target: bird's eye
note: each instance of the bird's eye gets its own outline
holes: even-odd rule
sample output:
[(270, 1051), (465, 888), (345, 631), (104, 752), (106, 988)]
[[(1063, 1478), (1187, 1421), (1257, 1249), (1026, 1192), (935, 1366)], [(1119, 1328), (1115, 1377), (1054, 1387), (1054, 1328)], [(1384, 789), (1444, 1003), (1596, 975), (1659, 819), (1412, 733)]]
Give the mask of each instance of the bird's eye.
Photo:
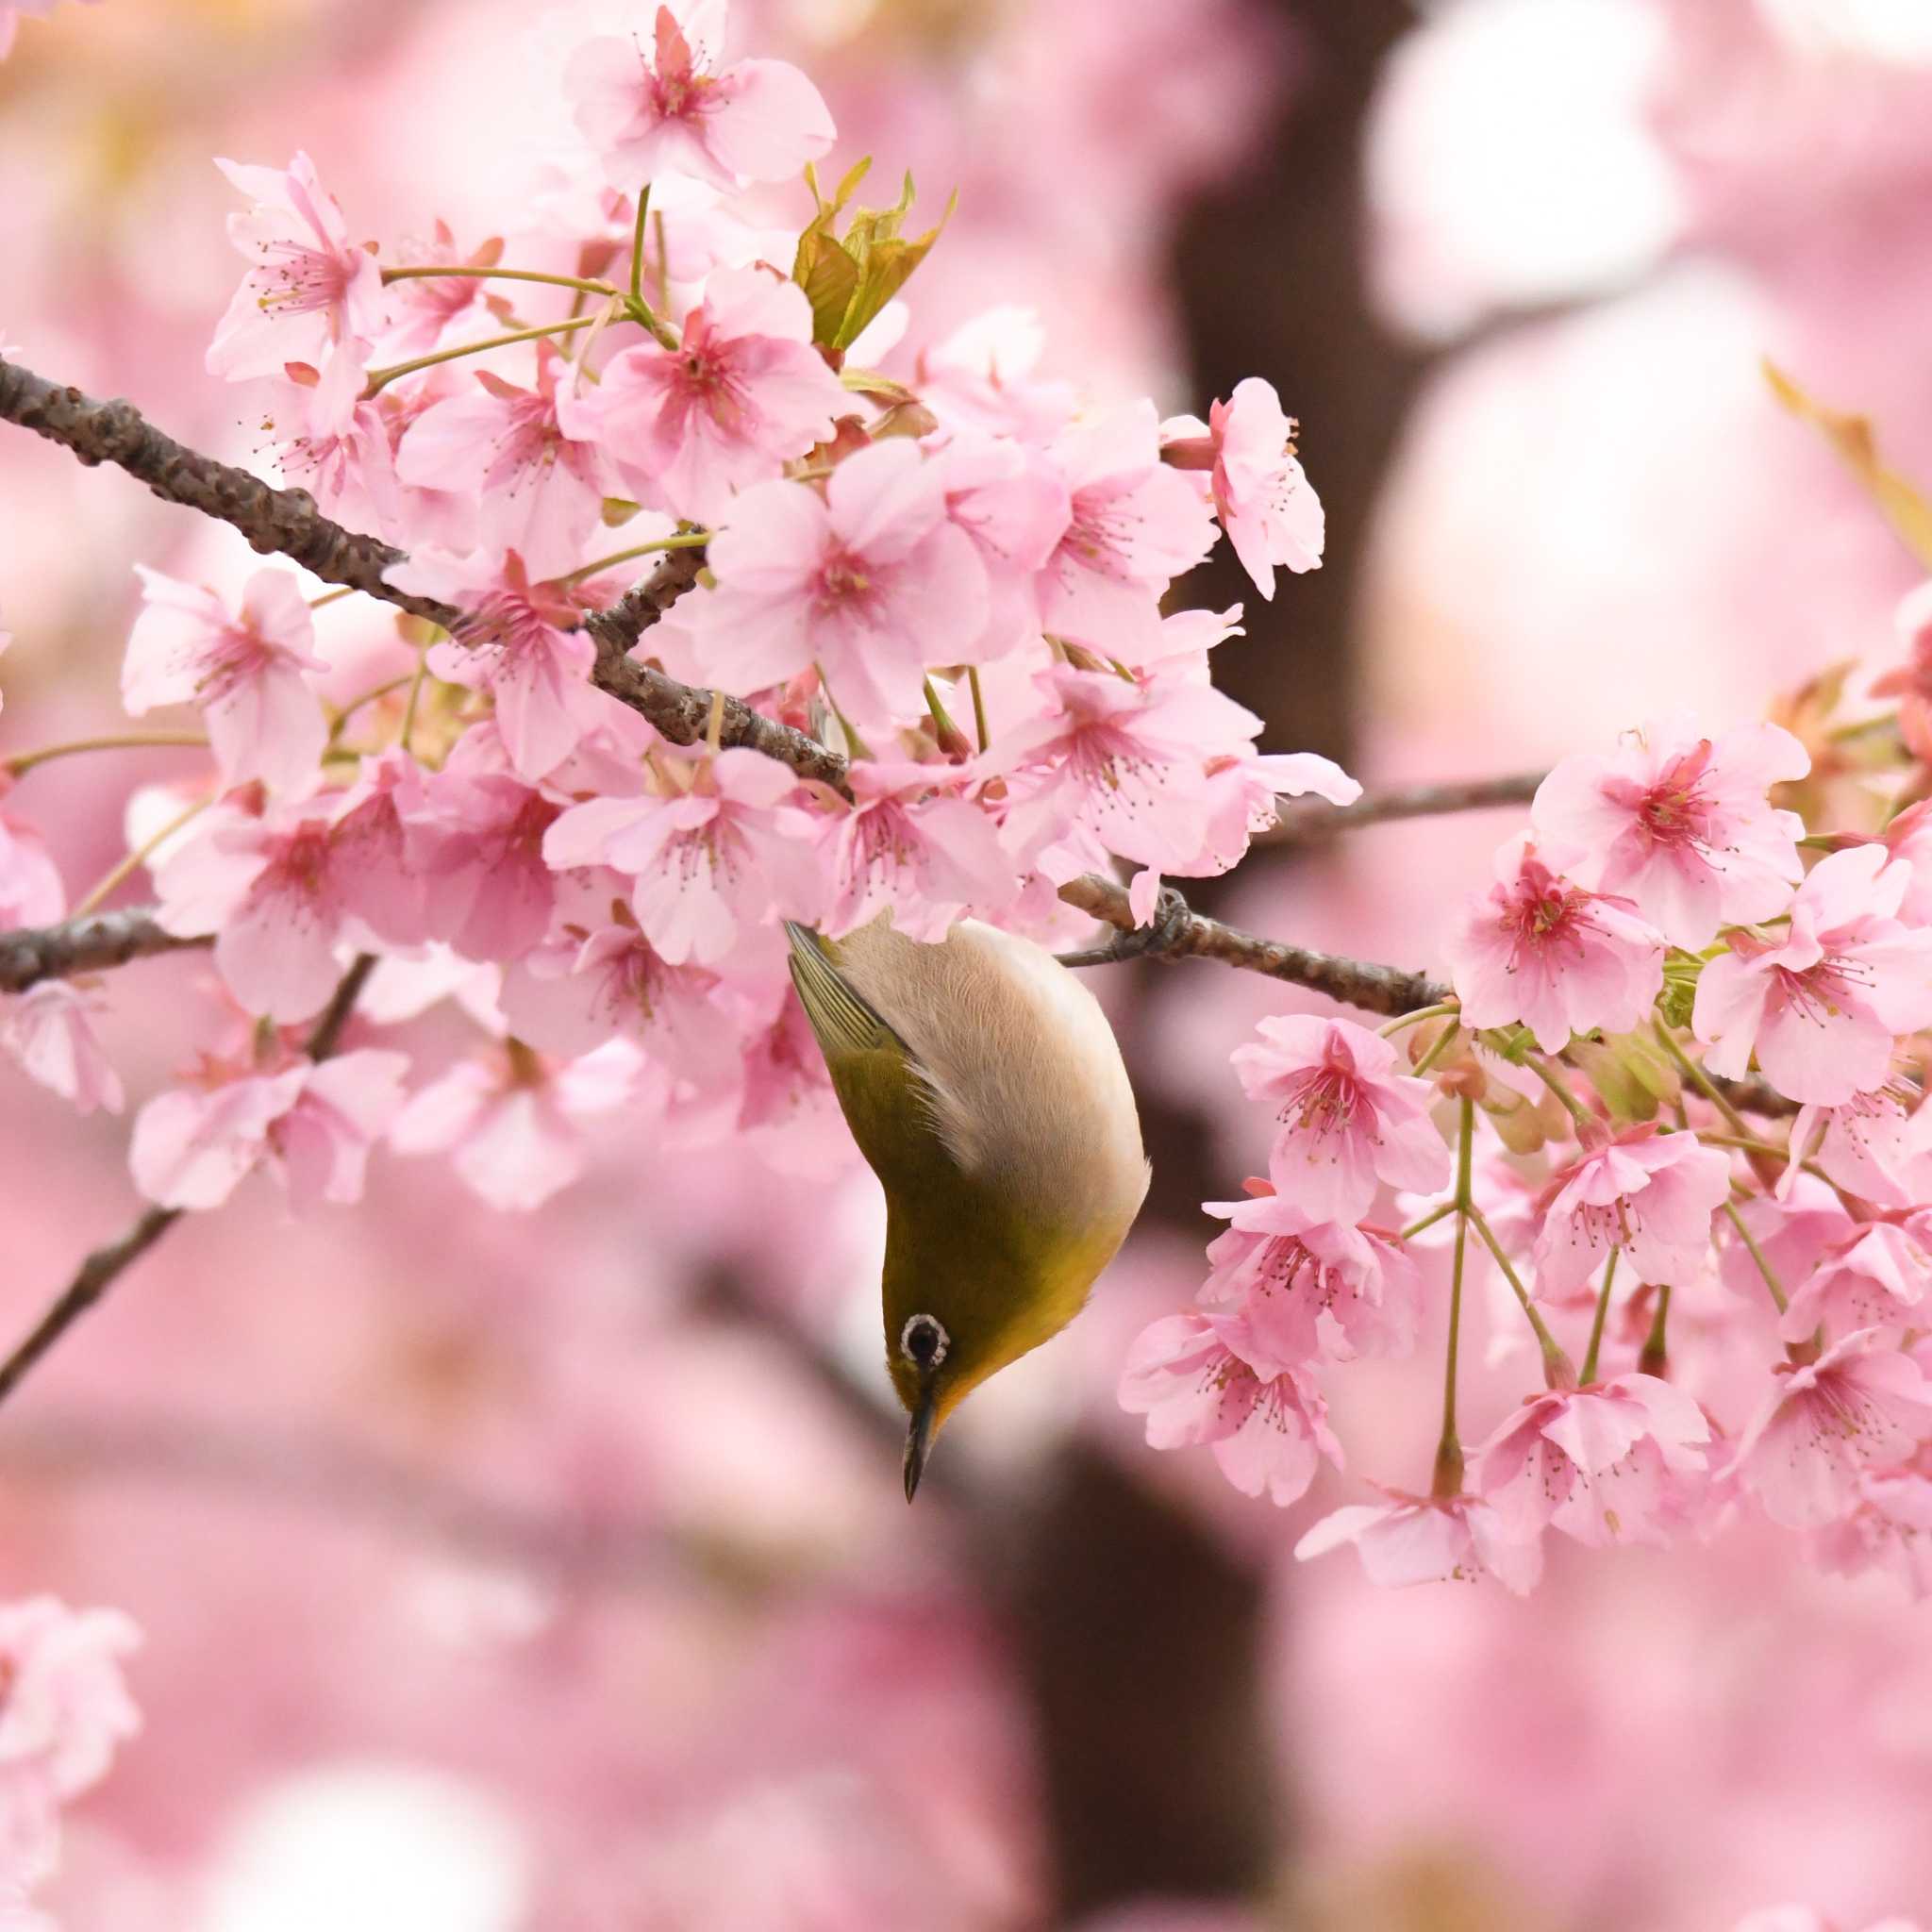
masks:
[(908, 1318), (903, 1327), (900, 1341), (902, 1355), (916, 1368), (924, 1372), (935, 1369), (943, 1361), (950, 1345), (950, 1339), (944, 1327), (930, 1314), (918, 1313)]

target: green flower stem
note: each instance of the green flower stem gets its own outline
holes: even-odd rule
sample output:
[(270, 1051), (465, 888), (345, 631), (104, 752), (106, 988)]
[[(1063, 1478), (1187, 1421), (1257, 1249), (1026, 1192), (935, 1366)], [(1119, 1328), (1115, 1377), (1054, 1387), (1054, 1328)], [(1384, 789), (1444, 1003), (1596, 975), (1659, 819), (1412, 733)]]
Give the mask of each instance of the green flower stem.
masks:
[(1600, 1127), (1602, 1124), (1579, 1100), (1557, 1068), (1541, 1055), (1533, 1053), (1526, 1056), (1524, 1062), (1557, 1098), (1580, 1128), (1589, 1129)]
[(1595, 1382), (1600, 1348), (1618, 1263), (1620, 1251), (1613, 1247), (1606, 1268), (1596, 1306), (1580, 1377), (1581, 1386), (1588, 1387)]
[(173, 747), (208, 747), (208, 740), (203, 734), (189, 732), (158, 732), (88, 737), (44, 745), (0, 759), (0, 768), (17, 778), (38, 766), (78, 754), (101, 750)]
[(1534, 1333), (1542, 1355), (1546, 1383), (1551, 1389), (1571, 1389), (1576, 1387), (1575, 1370), (1539, 1313), (1516, 1272), (1480, 1209), (1472, 1201), (1466, 1212), (1510, 1286)]
[(601, 311), (595, 315), (578, 317), (547, 325), (514, 330), (489, 338), (447, 348), (369, 373), (362, 397), (372, 397), (395, 379), (427, 367), (502, 347), (590, 327), (601, 318)]
[(1445, 1057), (1461, 1035), (1460, 1024), (1451, 1024), (1442, 1033), (1411, 1071), (1414, 1077), (1422, 1077), (1430, 1072)]
[(382, 268), (381, 278), (385, 285), (400, 280), (451, 278), (508, 279), (563, 287), (608, 299), (620, 296), (621, 291), (607, 281), (527, 270), (446, 265), (412, 265)]
[(1666, 1331), (1672, 1290), (1668, 1284), (1658, 1287), (1656, 1314), (1639, 1359), (1639, 1372), (1662, 1377), (1668, 1366), (1667, 1341)]
[(1452, 1197), (1399, 1231), (1398, 1239), (1407, 1241), (1457, 1210), (1457, 1202)]
[(1725, 1202), (1724, 1208), (1760, 1274), (1780, 1316), (1788, 1310), (1788, 1298), (1761, 1249), (1746, 1226), (1734, 1202)]
[(1474, 1209), (1471, 1179), (1474, 1131), (1473, 1102), (1465, 1097), (1460, 1104), (1456, 1194), (1449, 1206), (1457, 1214), (1445, 1363), (1441, 1426), (1434, 1466), (1431, 1493), (1441, 1499), (1456, 1495), (1461, 1491), (1465, 1460), (1457, 1430), (1457, 1390), (1458, 1367), (1460, 1312), (1469, 1222)]
[(1442, 1002), (1397, 1016), (1377, 1029), (1380, 1037), (1389, 1038), (1412, 1025), (1431, 1019), (1457, 1014), (1460, 1008), (1454, 1002)]

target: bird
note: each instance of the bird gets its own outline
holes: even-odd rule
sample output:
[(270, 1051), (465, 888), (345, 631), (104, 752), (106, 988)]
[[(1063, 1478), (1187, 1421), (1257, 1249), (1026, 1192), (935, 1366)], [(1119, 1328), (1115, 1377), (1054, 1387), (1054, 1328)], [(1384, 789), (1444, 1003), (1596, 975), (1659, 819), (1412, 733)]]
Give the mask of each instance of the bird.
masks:
[(957, 921), (941, 942), (919, 942), (891, 928), (889, 914), (835, 941), (788, 921), (791, 974), (854, 1140), (884, 1189), (888, 1213), (881, 1296), (888, 1372), (908, 1419), (903, 1467), (906, 1499), (913, 1500), (938, 1431), (966, 1396), (994, 1374), (1059, 1332), (1074, 1316), (1133, 1224), (1151, 1181), (1133, 1091), (1112, 1030), (1096, 999), (1052, 954), (1024, 938), (968, 918)]

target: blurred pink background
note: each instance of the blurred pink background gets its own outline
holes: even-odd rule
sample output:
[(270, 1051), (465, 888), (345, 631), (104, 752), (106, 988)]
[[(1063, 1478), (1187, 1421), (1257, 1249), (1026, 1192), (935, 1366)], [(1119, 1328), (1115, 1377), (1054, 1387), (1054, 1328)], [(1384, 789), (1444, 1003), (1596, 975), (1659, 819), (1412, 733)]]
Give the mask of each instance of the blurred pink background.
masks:
[[(123, 1607), (147, 1632), (130, 1676), (147, 1728), (72, 1816), (50, 1907), (73, 1928), (401, 1932), (1024, 1932), (1724, 1930), (1749, 1907), (1803, 1896), (1854, 1925), (1932, 1904), (1932, 1657), (1923, 1612), (1883, 1583), (1824, 1580), (1757, 1531), (1694, 1552), (1567, 1553), (1526, 1603), (1470, 1586), (1378, 1593), (1347, 1559), (1296, 1567), (1294, 1537), (1368, 1477), (1416, 1485), (1433, 1441), (1433, 1355), (1351, 1373), (1344, 1433), (1376, 1457), (1289, 1513), (1241, 1502), (1200, 1458), (1152, 1457), (1112, 1398), (1125, 1341), (1201, 1277), (1199, 1200), (1230, 1194), (1262, 1144), (1225, 1060), (1257, 1014), (1308, 1002), (1260, 980), (1191, 966), (1116, 969), (1108, 985), (1158, 1168), (1151, 1208), (1085, 1317), (965, 1411), (909, 1515), (876, 1347), (877, 1191), (839, 1136), (822, 1172), (776, 1174), (757, 1156), (600, 1141), (582, 1181), (526, 1217), (485, 1208), (441, 1162), (379, 1158), (362, 1208), (296, 1220), (260, 1179), (144, 1262), (0, 1418), (0, 1591)], [(1220, 660), (1279, 745), (1328, 750), (1368, 781), (1524, 770), (1680, 705), (1729, 723), (1835, 659), (1888, 660), (1891, 608), (1917, 573), (1822, 445), (1774, 406), (1757, 368), (1768, 353), (1827, 400), (1869, 410), (1905, 470), (1932, 479), (1932, 17), (1922, 0), (766, 0), (736, 9), (738, 40), (809, 69), (856, 155), (960, 209), (914, 291), (923, 340), (1000, 303), (1041, 311), (1052, 367), (1093, 391), (1195, 409), (1251, 372), (1278, 385), (1330, 515), (1327, 567), (1287, 585)], [(278, 165), (305, 146), (360, 233), (394, 246), (445, 218), (466, 247), (507, 227), (558, 133), (556, 71), (574, 42), (641, 8), (441, 0), (110, 0), (25, 24), (0, 77), (0, 333), (40, 373), (135, 400), (171, 432), (239, 460), (259, 439), (201, 358), (236, 278), (213, 155)], [(112, 725), (137, 561), (233, 586), (251, 564), (242, 542), (10, 429), (0, 435), (0, 608), (13, 632), (0, 751)], [(1422, 965), (1507, 818), (1391, 825), (1308, 858), (1264, 852), (1203, 904), (1303, 942)], [(122, 1120), (84, 1118), (0, 1067), (1, 1317), (15, 1329), (134, 1208)], [(120, 855), (126, 788), (172, 769), (165, 751), (36, 771), (17, 794), (78, 882)], [(108, 1043), (138, 1099), (192, 1053), (170, 995), (206, 967), (143, 961), (116, 980)], [(349, 603), (317, 620), (344, 692), (393, 632)], [(1464, 1393), (1484, 1431), (1508, 1396), (1502, 1379)], [(1196, 601), (1225, 605), (1236, 581), (1204, 570)]]

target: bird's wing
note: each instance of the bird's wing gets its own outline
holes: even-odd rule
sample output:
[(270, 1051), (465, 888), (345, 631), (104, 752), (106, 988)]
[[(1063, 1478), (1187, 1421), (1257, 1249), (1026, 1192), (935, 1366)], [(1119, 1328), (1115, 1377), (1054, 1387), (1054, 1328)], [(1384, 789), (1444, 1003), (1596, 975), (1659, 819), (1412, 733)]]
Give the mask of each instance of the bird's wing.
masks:
[(903, 1039), (835, 966), (815, 931), (789, 920), (785, 925), (791, 946), (790, 972), (809, 1023), (829, 1063), (845, 1057), (888, 1051), (912, 1062), (916, 1058)]
[(890, 1200), (894, 1191), (930, 1185), (938, 1174), (958, 1172), (945, 1134), (945, 1100), (927, 1065), (843, 972), (822, 938), (808, 927), (787, 921), (791, 977), (824, 1058), (843, 1111), (863, 1154), (887, 1187)]

